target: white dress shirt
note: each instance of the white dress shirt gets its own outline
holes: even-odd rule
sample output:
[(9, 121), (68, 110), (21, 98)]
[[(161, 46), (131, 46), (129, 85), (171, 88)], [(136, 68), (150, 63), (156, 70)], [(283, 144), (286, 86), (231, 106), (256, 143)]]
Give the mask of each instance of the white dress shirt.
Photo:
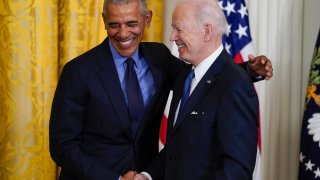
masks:
[[(223, 50), (223, 48), (222, 43), (217, 49), (200, 63), (197, 67), (193, 67), (194, 69), (195, 77), (192, 79), (190, 91), (190, 96), (194, 90), (204, 75), (208, 70), (210, 67), (221, 53)], [(175, 115), (174, 124), (175, 124), (177, 117), (179, 113), (180, 106), (181, 100), (180, 101), (177, 108)]]

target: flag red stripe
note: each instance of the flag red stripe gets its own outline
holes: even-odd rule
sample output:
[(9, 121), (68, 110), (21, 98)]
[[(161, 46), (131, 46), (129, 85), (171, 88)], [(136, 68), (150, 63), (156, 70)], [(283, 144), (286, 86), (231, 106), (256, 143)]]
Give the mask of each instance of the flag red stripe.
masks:
[(166, 141), (166, 137), (167, 123), (167, 117), (164, 115), (163, 114), (160, 128), (159, 136), (162, 144), (164, 145)]
[(240, 53), (241, 52), (237, 53), (234, 57), (234, 61), (238, 64), (244, 62), (244, 61)]

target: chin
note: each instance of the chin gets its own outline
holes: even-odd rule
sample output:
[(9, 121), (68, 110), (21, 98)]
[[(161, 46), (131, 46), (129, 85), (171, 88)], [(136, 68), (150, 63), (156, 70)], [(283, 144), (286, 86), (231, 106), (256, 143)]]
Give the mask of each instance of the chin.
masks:
[(127, 57), (132, 56), (133, 52), (134, 53), (136, 49), (135, 47), (131, 47), (130, 49), (123, 49), (120, 51), (118, 51), (121, 55)]
[(180, 55), (179, 54), (179, 59), (184, 60), (188, 59), (186, 56)]

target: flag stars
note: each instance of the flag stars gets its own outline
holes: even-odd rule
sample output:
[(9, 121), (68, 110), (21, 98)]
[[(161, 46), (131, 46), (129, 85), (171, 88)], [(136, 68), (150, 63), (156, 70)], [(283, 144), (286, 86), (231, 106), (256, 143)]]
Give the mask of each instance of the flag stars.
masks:
[(227, 38), (231, 32), (231, 27), (232, 25), (231, 24), (227, 24), (226, 33)]
[(239, 39), (241, 39), (242, 36), (248, 36), (246, 32), (246, 30), (249, 28), (246, 26), (242, 27), (240, 23), (239, 26), (237, 30), (235, 32), (239, 35)]
[(301, 151), (300, 156), (300, 162), (302, 163), (305, 157), (302, 153)]
[(247, 14), (247, 8), (242, 4), (241, 3), (241, 7), (237, 12), (241, 14), (241, 18), (244, 18)]
[(236, 13), (234, 7), (235, 9), (235, 3), (233, 3), (231, 4), (228, 0), (227, 5), (227, 6), (223, 9), (227, 11), (227, 16), (228, 16), (232, 13), (230, 12)]
[(313, 171), (313, 172), (315, 175), (315, 179), (319, 177), (320, 179), (320, 171), (319, 166), (316, 171)]
[(223, 1), (220, 1), (218, 2), (221, 9), (224, 10)]
[(230, 55), (231, 51), (230, 53), (231, 45), (227, 43), (225, 43), (225, 48)]
[[(248, 8), (247, 8), (244, 0), (235, 1), (219, 0), (218, 0), (219, 4), (225, 15), (228, 23), (225, 28), (226, 28), (223, 38), (225, 48), (233, 57), (236, 54), (252, 41), (250, 34), (249, 24), (248, 19)], [(225, 43), (227, 42), (228, 44)]]
[(308, 170), (312, 171), (312, 169), (315, 164), (311, 163), (311, 160), (309, 160), (308, 163), (305, 163), (306, 168), (306, 172)]

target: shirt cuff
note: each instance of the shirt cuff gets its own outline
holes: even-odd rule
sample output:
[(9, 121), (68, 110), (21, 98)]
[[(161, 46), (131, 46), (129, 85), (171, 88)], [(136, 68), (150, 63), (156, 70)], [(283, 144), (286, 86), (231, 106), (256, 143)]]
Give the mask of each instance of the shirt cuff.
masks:
[(147, 180), (152, 180), (152, 178), (150, 174), (146, 172), (142, 172), (140, 174), (146, 175), (145, 176), (149, 179)]

